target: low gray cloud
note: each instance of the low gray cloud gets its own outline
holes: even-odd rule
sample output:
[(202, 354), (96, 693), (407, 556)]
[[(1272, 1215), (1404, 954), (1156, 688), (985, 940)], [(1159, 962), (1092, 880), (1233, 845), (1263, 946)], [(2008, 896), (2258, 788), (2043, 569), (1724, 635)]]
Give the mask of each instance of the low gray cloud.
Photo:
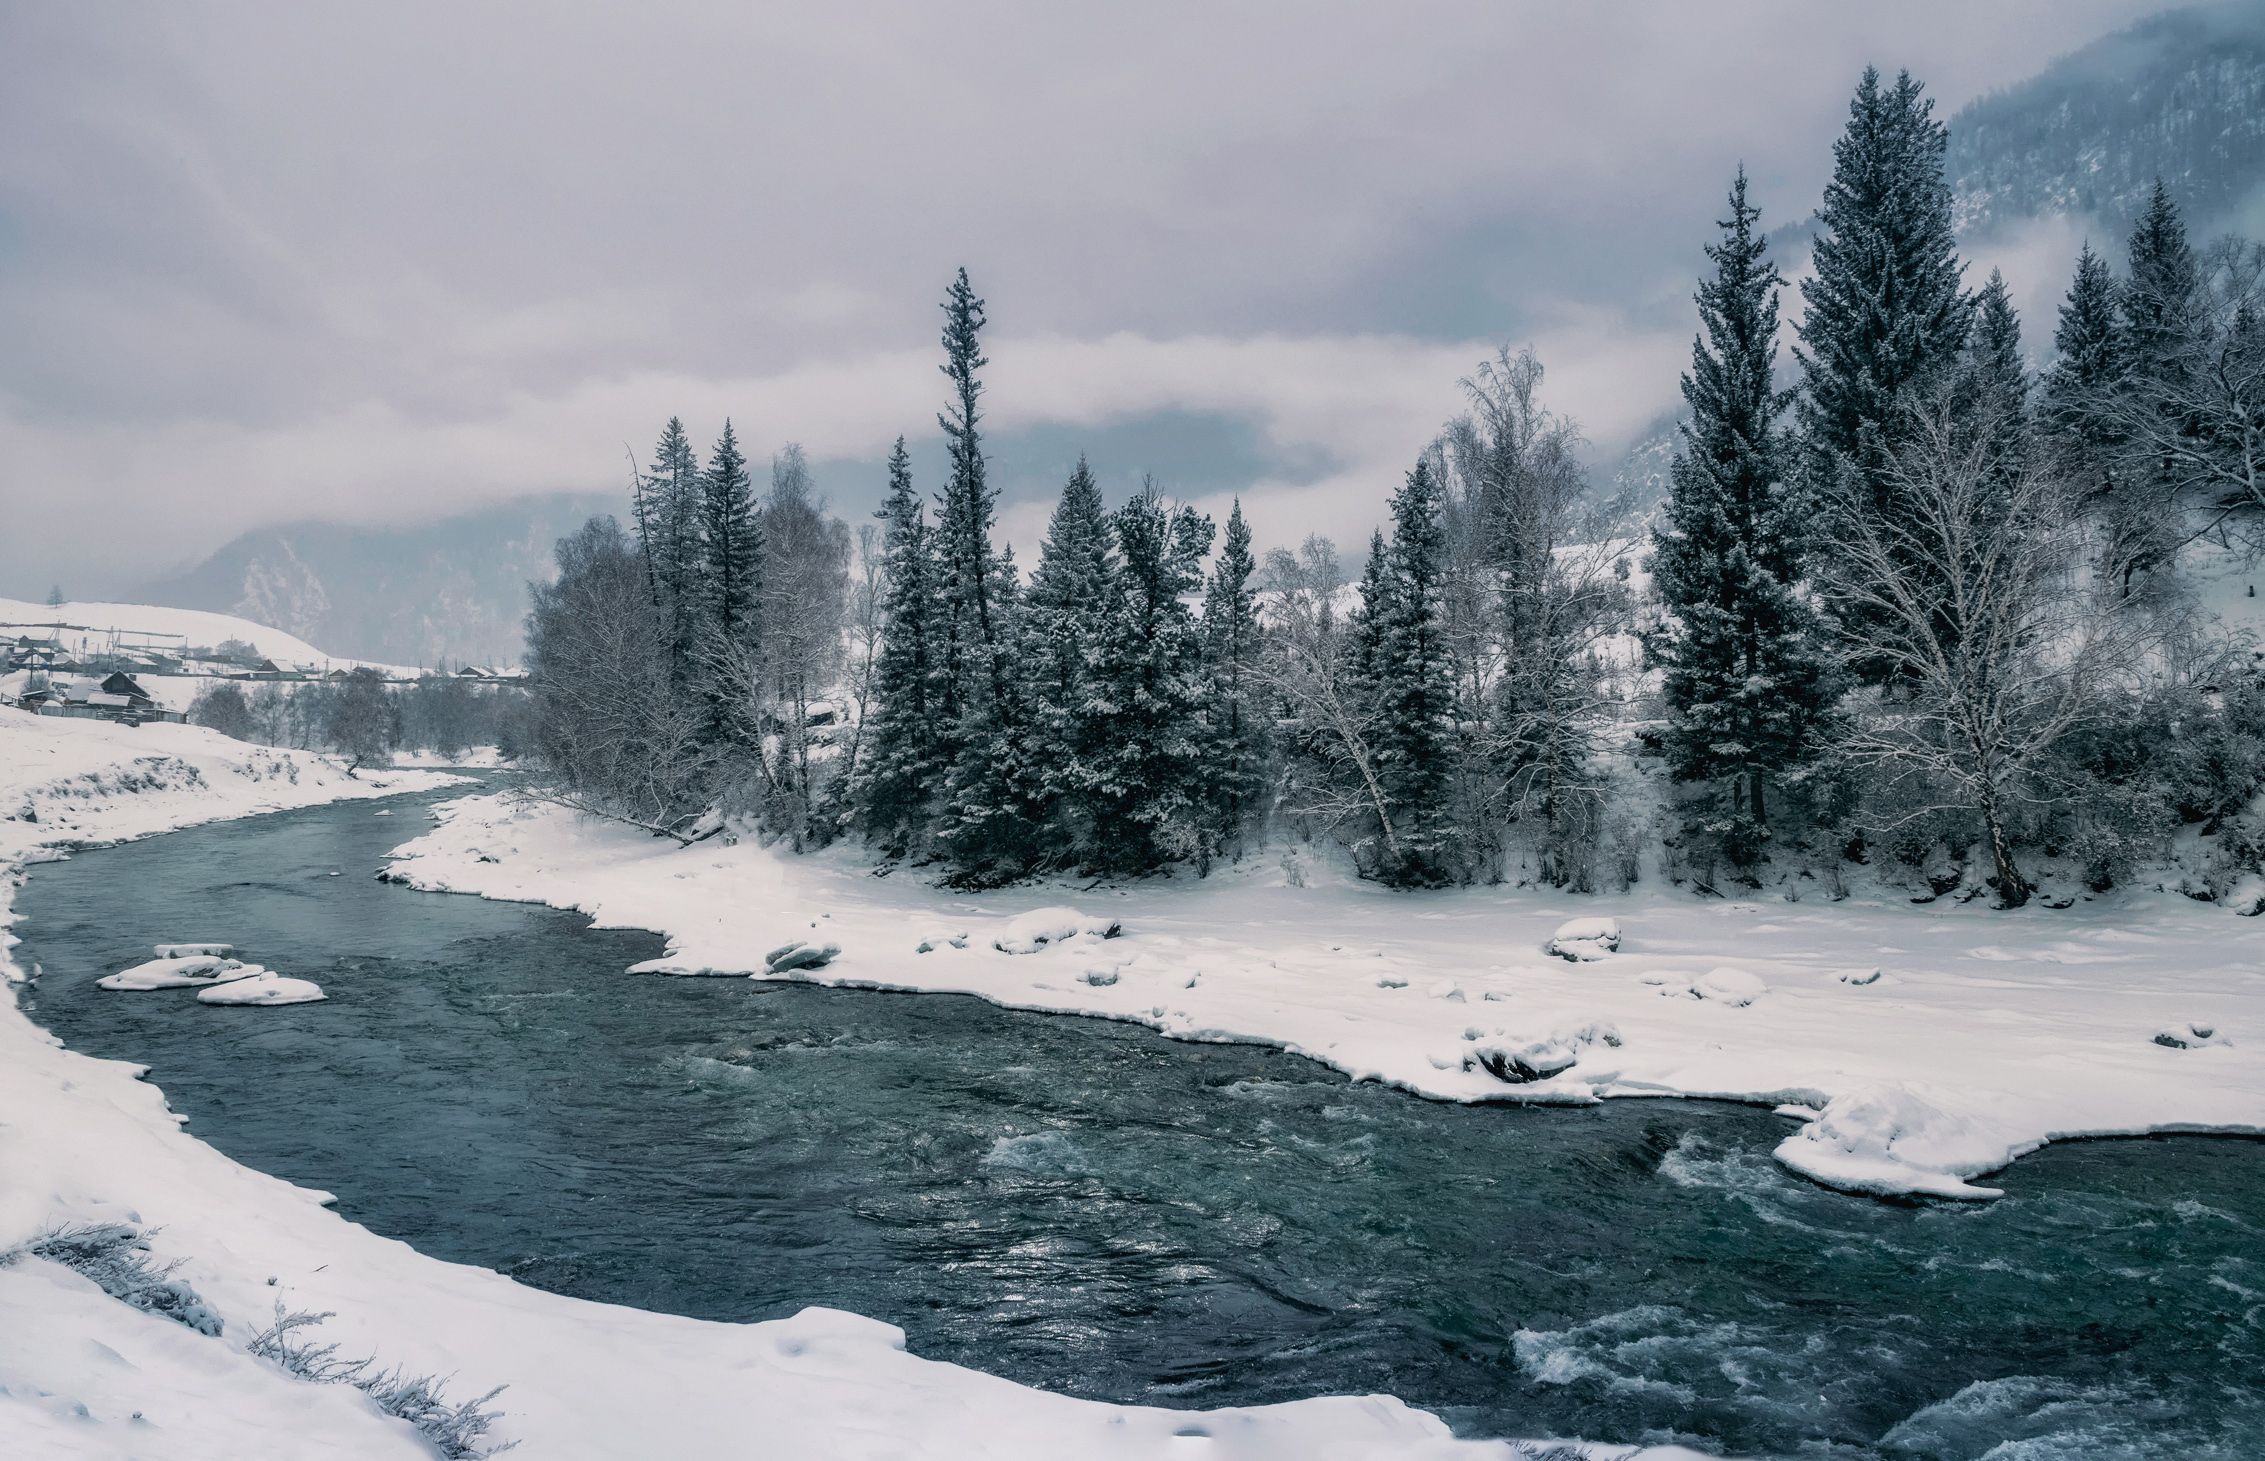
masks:
[(868, 462), (893, 435), (931, 429), (936, 296), (962, 261), (992, 302), (993, 405), (1001, 429), (1065, 441), (1087, 427), (1128, 453), (1193, 416), (1239, 423), (1215, 471), (1170, 450), (1109, 469), (1173, 468), (1198, 497), (1243, 487), (1306, 527), (1360, 535), (1395, 474), (1455, 402), (1455, 379), (1497, 341), (1537, 343), (1562, 403), (1603, 443), (1667, 406), (1688, 333), (1687, 285), (1731, 167), (1744, 158), (1773, 218), (1813, 207), (1848, 91), (1863, 63), (1912, 67), (1948, 108), (2152, 7), (2142, 0), (1826, 7), (1789, 3), (1039, 6), (301, 5), (10, 6), (0, 31), (0, 582), (35, 593), (49, 576), (110, 588), (265, 521), (437, 514), (487, 498), (619, 482), (623, 438), (642, 444), (672, 410), (710, 432), (728, 410), (764, 445), (797, 438), (822, 460)]

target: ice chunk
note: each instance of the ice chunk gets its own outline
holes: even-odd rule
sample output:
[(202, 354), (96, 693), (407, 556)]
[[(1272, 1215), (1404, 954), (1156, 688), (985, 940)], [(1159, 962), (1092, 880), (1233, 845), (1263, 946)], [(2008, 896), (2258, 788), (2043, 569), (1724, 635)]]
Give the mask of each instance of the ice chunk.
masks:
[(322, 1001), (327, 997), (320, 986), (309, 980), (285, 977), (263, 971), (255, 977), (234, 981), (200, 991), (196, 997), (201, 1004), (249, 1006), (273, 1006)]
[(217, 955), (210, 954), (158, 959), (145, 962), (99, 980), (98, 987), (110, 991), (144, 991), (188, 987), (200, 987), (248, 979), (266, 972), (260, 967)]
[(156, 944), (152, 950), (158, 959), (180, 958), (199, 955), (228, 956), (233, 954), (233, 945), (223, 942)]
[(840, 945), (831, 943), (816, 943), (797, 940), (770, 951), (765, 958), (766, 971), (774, 974), (798, 970), (820, 968), (832, 962), (841, 952)]
[(1617, 919), (1607, 916), (1573, 918), (1562, 923), (1545, 946), (1546, 952), (1572, 962), (1587, 962), (1601, 959), (1620, 948), (1621, 935)]
[(1764, 981), (1748, 972), (1731, 968), (1718, 968), (1694, 980), (1691, 991), (1701, 998), (1736, 1007), (1742, 1007), (1751, 1004), (1765, 993), (1768, 987)]
[(993, 948), (1012, 954), (1033, 954), (1048, 945), (1083, 936), (1105, 939), (1118, 937), (1122, 926), (1114, 919), (1090, 916), (1068, 907), (1049, 907), (1030, 911), (1008, 921), (993, 939)]

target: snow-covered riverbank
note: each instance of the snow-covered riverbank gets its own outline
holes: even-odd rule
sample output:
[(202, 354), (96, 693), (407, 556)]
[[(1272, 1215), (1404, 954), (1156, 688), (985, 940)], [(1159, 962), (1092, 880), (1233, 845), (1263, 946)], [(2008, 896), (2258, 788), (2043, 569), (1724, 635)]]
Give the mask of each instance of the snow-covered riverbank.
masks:
[[(798, 939), (841, 947), (832, 962), (777, 977), (976, 995), (1013, 1006), (1135, 1020), (1180, 1038), (1263, 1041), (1437, 1098), (1585, 1101), (1612, 1096), (1712, 1096), (1785, 1105), (1792, 1124), (1776, 1155), (1804, 1175), (1855, 1191), (1989, 1197), (1976, 1179), (2055, 1138), (2168, 1131), (2265, 1132), (2265, 923), (2161, 893), (2135, 893), (2010, 913), (1947, 900), (1919, 908), (1893, 899), (1705, 901), (1672, 891), (1593, 899), (1487, 890), (1408, 895), (1335, 879), (1300, 888), (1271, 862), (1197, 880), (1086, 892), (1016, 890), (973, 898), (935, 890), (910, 872), (877, 879), (852, 856), (795, 857), (718, 839), (686, 848), (543, 806), (486, 796), (449, 805), (443, 825), (400, 850), (395, 872), (418, 886), (579, 908), (606, 925), (660, 930), (671, 950), (650, 972), (758, 973), (770, 952)], [(1088, 919), (1122, 923), (1120, 938), (1085, 934), (1019, 954), (1006, 925), (1019, 914), (1071, 900)], [(1563, 920), (1612, 915), (1623, 934), (1618, 950), (1588, 963), (1557, 959), (1543, 950)]]
[[(1513, 1445), (1456, 1441), (1439, 1421), (1385, 1397), (1321, 1398), (1276, 1406), (1197, 1413), (1070, 1400), (908, 1354), (893, 1326), (826, 1309), (764, 1324), (718, 1324), (568, 1299), (425, 1256), (341, 1219), (312, 1192), (241, 1167), (189, 1136), (134, 1067), (67, 1052), (28, 1020), (9, 997), (0, 1001), (0, 1252), (66, 1225), (113, 1221), (152, 1231), (154, 1249), (226, 1324), (217, 1339), (118, 1302), (64, 1266), (29, 1257), (0, 1268), (0, 1456), (168, 1458), (257, 1456), (430, 1457), (426, 1444), (347, 1387), (306, 1384), (243, 1349), (277, 1306), (334, 1313), (317, 1336), (415, 1374), (447, 1375), (452, 1399), (506, 1384), (496, 1435), (531, 1457), (720, 1456), (1006, 1458), (1202, 1456), (1224, 1458), (1514, 1457)], [(250, 748), (196, 728), (42, 720), (0, 708), (0, 916), (25, 864), (75, 844), (116, 841), (222, 818), (430, 786), (445, 778), (401, 772), (351, 779), (324, 758)], [(218, 928), (150, 930), (151, 942), (228, 936)], [(177, 990), (116, 998), (189, 998)], [(1599, 1446), (1599, 1461), (1636, 1453)]]

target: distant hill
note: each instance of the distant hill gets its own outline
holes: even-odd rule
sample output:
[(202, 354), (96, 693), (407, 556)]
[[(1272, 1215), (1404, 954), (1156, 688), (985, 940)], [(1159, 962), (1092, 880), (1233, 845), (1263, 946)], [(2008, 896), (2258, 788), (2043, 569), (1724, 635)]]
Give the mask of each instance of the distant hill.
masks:
[(1952, 116), (1946, 168), (1956, 194), (1962, 234), (2025, 218), (2069, 213), (2094, 217), (2122, 231), (2159, 175), (2169, 184), (2198, 235), (2229, 226), (2265, 184), (2265, 2), (2248, 1), (2163, 12), (2066, 55), (2029, 80), (1978, 99)]
[(527, 582), (549, 578), (553, 545), (592, 514), (624, 510), (617, 496), (562, 495), (525, 499), (415, 527), (373, 527), (312, 523), (257, 530), (235, 539), (200, 565), (152, 582), (135, 596), (151, 602), (216, 611), (271, 625), (340, 653), (412, 666), (440, 661), (515, 664), (522, 653)]

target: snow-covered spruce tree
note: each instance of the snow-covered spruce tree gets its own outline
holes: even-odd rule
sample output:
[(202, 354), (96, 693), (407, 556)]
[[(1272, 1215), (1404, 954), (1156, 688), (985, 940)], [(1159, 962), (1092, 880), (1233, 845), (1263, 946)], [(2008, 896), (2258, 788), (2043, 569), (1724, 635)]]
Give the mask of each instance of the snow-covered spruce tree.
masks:
[(885, 592), (880, 647), (874, 667), (866, 769), (857, 790), (859, 824), (867, 837), (888, 856), (903, 856), (925, 847), (944, 765), (935, 707), (940, 576), (924, 503), (914, 487), (905, 442), (900, 435), (888, 458), (889, 487), (879, 515), (885, 523)]
[(2128, 240), (2128, 277), (2120, 298), (2132, 366), (2141, 373), (2174, 376), (2181, 368), (2184, 344), (2193, 330), (2193, 309), (2200, 282), (2197, 260), (2178, 209), (2166, 185), (2158, 178)]
[(2000, 436), (1991, 457), (2006, 476), (2020, 471), (2034, 442), (2030, 406), (2031, 384), (2021, 344), (2020, 323), (2001, 273), (1994, 268), (1981, 291), (1974, 297), (1967, 348), (1957, 374), (1956, 398)]
[(764, 548), (749, 468), (728, 418), (701, 479), (701, 548), (697, 582), (699, 611), (695, 628), (703, 739), (712, 747), (760, 748), (756, 716), (758, 617)]
[(1466, 869), (1454, 814), (1453, 788), (1459, 754), (1453, 671), (1448, 652), (1445, 612), (1447, 542), (1442, 513), (1442, 488), (1428, 453), (1418, 461), (1390, 502), (1395, 530), (1363, 613), (1363, 628), (1373, 646), (1367, 679), (1377, 715), (1374, 749), (1377, 777), (1392, 811), (1393, 838), (1374, 868), (1380, 880), (1400, 886), (1433, 885), (1453, 880)]
[[(1834, 172), (1825, 192), (1814, 256), (1815, 276), (1802, 284), (1805, 308), (1795, 353), (1804, 374), (1797, 405), (1808, 470), (1821, 497), (1893, 523), (1901, 511), (1888, 461), (1916, 403), (1928, 399), (1963, 357), (1971, 304), (1962, 291), (1943, 157), (1947, 137), (1919, 83), (1903, 72), (1884, 89), (1877, 71), (1867, 67), (1853, 98), (1846, 128), (1834, 147)], [(1884, 673), (1884, 666), (1863, 666), (1867, 679)]]
[(2106, 262), (2086, 243), (2082, 248), (2072, 281), (2059, 311), (2054, 340), (2056, 361), (2044, 375), (2040, 419), (2047, 439), (2060, 458), (2064, 470), (2092, 505), (2102, 504), (2112, 496), (2116, 479), (2113, 463), (2115, 435), (2110, 417), (2101, 409), (2104, 395), (2120, 388), (2126, 361), (2117, 285)]
[(1202, 624), (1204, 671), (1202, 702), (1205, 771), (1200, 816), (1203, 838), (1199, 855), (1207, 869), (1212, 858), (1238, 855), (1254, 816), (1261, 810), (1269, 752), (1269, 717), (1260, 679), (1261, 633), (1253, 582), (1256, 565), (1251, 550), (1251, 535), (1237, 499), (1232, 507), (1220, 553), (1207, 579)]
[(681, 688), (688, 684), (695, 653), (699, 608), (697, 586), (700, 581), (702, 474), (694, 447), (680, 419), (671, 416), (657, 443), (650, 468), (639, 476), (633, 511), (639, 542), (645, 559), (652, 596), (663, 626), (670, 683)]
[(1787, 443), (1778, 423), (1790, 399), (1773, 384), (1781, 277), (1767, 257), (1741, 168), (1730, 194), (1721, 242), (1706, 248), (1716, 272), (1696, 292), (1702, 329), (1681, 388), (1691, 416), (1671, 471), (1669, 496), (1654, 532), (1653, 585), (1669, 617), (1645, 642), (1649, 658), (1662, 671), (1667, 723), (1662, 745), (1671, 775), (1701, 792), (1683, 812), (1687, 833), (1712, 845), (1736, 868), (1749, 868), (1761, 858), (1770, 838), (1773, 790), (1813, 764), (1839, 692), (1834, 657), (1813, 607), (1800, 595), (1812, 505), (1788, 478)]
[(1061, 495), (1042, 546), (1040, 560), (1024, 600), (1031, 703), (1029, 759), (1039, 779), (1046, 823), (1042, 835), (1050, 859), (1078, 864), (1092, 861), (1094, 813), (1091, 798), (1096, 759), (1103, 753), (1103, 709), (1096, 693), (1094, 661), (1119, 600), (1118, 573), (1111, 527), (1099, 487), (1082, 455)]
[(1196, 588), (1214, 531), (1210, 520), (1190, 508), (1167, 504), (1151, 482), (1109, 520), (1119, 557), (1114, 596), (1090, 665), (1096, 736), (1084, 766), (1085, 798), (1091, 821), (1085, 865), (1099, 873), (1138, 877), (1198, 850), (1198, 792), (1204, 769), (1199, 713), (1203, 648), (1199, 627), (1183, 599)]
[(989, 484), (979, 431), (984, 307), (962, 267), (946, 295), (943, 372), (951, 383), (951, 400), (939, 416), (951, 462), (937, 527), (942, 631), (932, 701), (943, 726), (946, 779), (937, 839), (962, 885), (993, 885), (1026, 875), (1039, 855), (1034, 833), (1040, 810), (1036, 769), (1029, 761), (1022, 677), (1018, 673), (1017, 585), (1010, 557), (995, 550), (989, 539), (995, 494)]

